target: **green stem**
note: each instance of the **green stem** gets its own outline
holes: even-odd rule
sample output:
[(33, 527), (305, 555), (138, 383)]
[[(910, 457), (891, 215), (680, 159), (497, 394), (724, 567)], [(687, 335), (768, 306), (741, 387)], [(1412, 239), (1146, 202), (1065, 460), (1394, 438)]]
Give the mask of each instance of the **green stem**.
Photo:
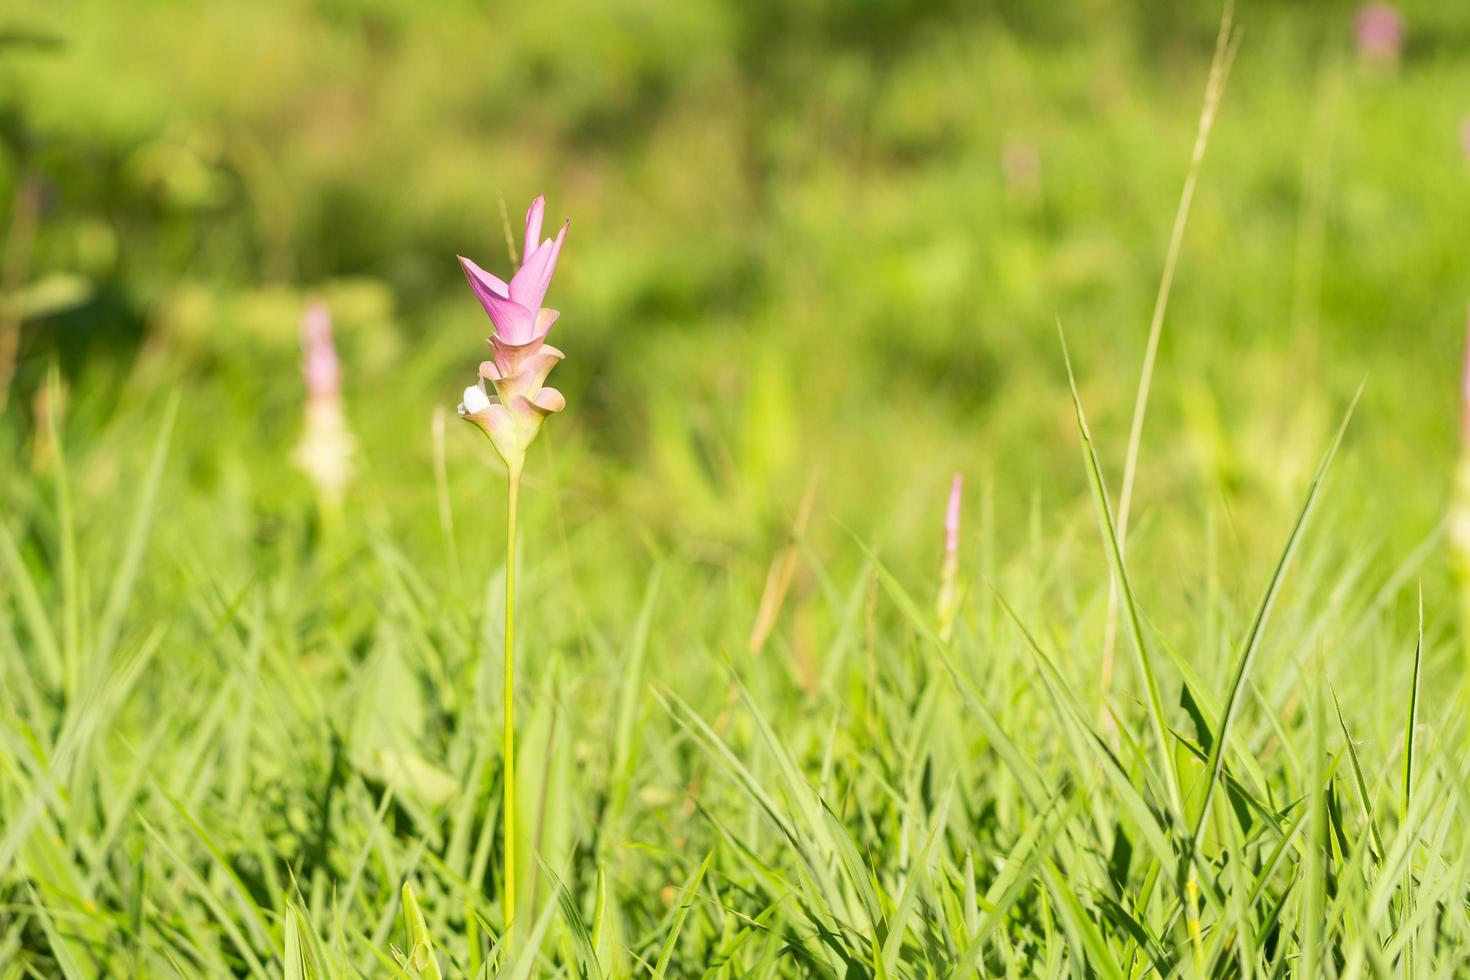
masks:
[(514, 620), (517, 512), (520, 473), (511, 470), (508, 480), (504, 663), (504, 721), (503, 738), (504, 768), (504, 835), (505, 875), (504, 885), (505, 933), (509, 935), (516, 914), (516, 828), (515, 824), (516, 802), (513, 705), (514, 691)]

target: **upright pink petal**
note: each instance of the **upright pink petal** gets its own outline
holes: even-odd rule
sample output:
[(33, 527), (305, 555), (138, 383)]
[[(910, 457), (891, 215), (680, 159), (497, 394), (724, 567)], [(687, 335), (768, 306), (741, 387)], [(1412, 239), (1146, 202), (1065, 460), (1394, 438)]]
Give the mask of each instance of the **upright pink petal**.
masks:
[(952, 638), (954, 625), (959, 609), (961, 590), (959, 579), (959, 542), (961, 499), (963, 482), (961, 473), (956, 472), (953, 478), (945, 514), (945, 547), (940, 579), (940, 587), (936, 602), (940, 640), (947, 644)]
[(523, 250), (523, 262), (528, 261), (540, 241), (541, 230), (545, 208), (545, 199), (544, 195), (534, 199), (527, 213), (525, 236)]
[(1470, 452), (1470, 317), (1467, 317), (1467, 329), (1465, 358), (1462, 379), (1462, 435), (1467, 452)]
[(459, 262), (477, 298), (494, 324), (497, 333), (510, 343), (523, 343), (531, 338), (535, 319), (535, 312), (512, 299), (510, 287), (497, 277), (481, 268), (470, 259), (459, 256)]
[(1358, 53), (1363, 60), (1371, 62), (1391, 62), (1399, 59), (1405, 34), (1403, 17), (1393, 5), (1385, 2), (1373, 2), (1360, 8), (1355, 18), (1354, 24)]
[(559, 232), (555, 240), (546, 240), (525, 256), (521, 267), (513, 277), (509, 285), (509, 296), (530, 310), (539, 309), (548, 290), (569, 225), (569, 219)]
[(340, 364), (333, 344), (331, 318), (325, 303), (318, 301), (309, 306), (302, 320), (301, 335), (304, 354), (303, 373), (308, 392), (314, 398), (336, 397), (340, 388)]
[(963, 482), (962, 473), (956, 472), (953, 478), (946, 511), (945, 524), (945, 557), (948, 562), (957, 558), (959, 540), (961, 504)]
[(465, 275), (477, 297), (484, 303), (484, 297), (488, 294), (503, 298), (510, 298), (509, 286), (498, 277), (480, 267), (473, 261), (463, 256), (456, 256)]

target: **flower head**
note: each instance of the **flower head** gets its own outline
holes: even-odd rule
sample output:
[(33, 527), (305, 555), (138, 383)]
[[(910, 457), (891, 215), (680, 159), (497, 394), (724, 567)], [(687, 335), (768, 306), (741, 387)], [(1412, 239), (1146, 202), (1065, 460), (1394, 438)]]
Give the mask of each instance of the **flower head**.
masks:
[(316, 486), (323, 504), (331, 510), (339, 507), (352, 477), (355, 442), (342, 408), (340, 363), (333, 343), (331, 317), (324, 303), (316, 302), (309, 306), (302, 320), (301, 337), (304, 356), (302, 368), (307, 394), (305, 428), (292, 458)]
[(1461, 417), (1462, 437), (1448, 524), (1448, 536), (1454, 564), (1460, 576), (1468, 613), (1470, 610), (1470, 317), (1467, 317), (1465, 357), (1461, 382)]
[(1397, 61), (1402, 47), (1404, 35), (1404, 18), (1393, 5), (1385, 2), (1375, 2), (1364, 5), (1357, 13), (1354, 24), (1358, 54), (1363, 61), (1374, 63), (1391, 63)]
[(525, 449), (538, 433), (543, 418), (565, 407), (565, 399), (556, 389), (543, 386), (550, 371), (565, 355), (544, 342), (559, 315), (555, 310), (542, 307), (570, 224), (568, 218), (554, 239), (540, 240), (546, 198), (537, 196), (527, 213), (523, 262), (508, 283), (461, 255), (458, 260), (474, 293), (491, 320), (494, 330), (488, 341), (493, 358), (480, 364), (478, 384), (466, 389), (458, 413), (484, 430), (515, 477), (523, 465)]
[(339, 360), (333, 343), (331, 316), (325, 304), (318, 301), (311, 304), (304, 315), (301, 327), (301, 338), (304, 355), (303, 372), (309, 395), (314, 398), (336, 397), (340, 389), (341, 374)]
[(944, 532), (945, 545), (937, 607), (940, 639), (947, 643), (952, 639), (954, 623), (958, 613), (962, 590), (960, 585), (958, 556), (963, 478), (961, 473), (956, 472), (953, 477), (945, 513)]

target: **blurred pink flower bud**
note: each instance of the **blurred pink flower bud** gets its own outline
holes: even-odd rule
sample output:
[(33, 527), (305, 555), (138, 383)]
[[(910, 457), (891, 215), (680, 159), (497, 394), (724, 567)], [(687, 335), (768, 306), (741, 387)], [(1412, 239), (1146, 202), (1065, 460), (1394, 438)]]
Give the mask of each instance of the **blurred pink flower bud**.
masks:
[(313, 397), (335, 396), (340, 391), (340, 366), (333, 342), (331, 318), (328, 310), (324, 303), (316, 301), (309, 306), (302, 322), (301, 333), (304, 354), (303, 371), (308, 392)]
[(1382, 2), (1365, 4), (1357, 13), (1354, 24), (1358, 55), (1364, 62), (1387, 63), (1397, 61), (1401, 53), (1405, 30), (1403, 17), (1393, 5)]
[(1470, 623), (1470, 317), (1467, 317), (1466, 346), (1461, 383), (1461, 416), (1462, 438), (1448, 515), (1447, 534), (1452, 565), (1459, 579), (1461, 593), (1462, 611)]
[(301, 324), (301, 336), (304, 355), (303, 372), (307, 396), (303, 434), (293, 454), (294, 461), (314, 483), (325, 509), (334, 510), (340, 506), (354, 471), (355, 441), (342, 409), (340, 363), (333, 343), (331, 319), (326, 305), (318, 300), (308, 307)]
[(958, 552), (963, 481), (962, 474), (956, 472), (952, 481), (945, 514), (945, 547), (937, 609), (940, 639), (947, 644), (952, 637), (954, 621), (958, 613), (960, 597)]
[(1008, 137), (1002, 146), (1000, 163), (1004, 184), (1008, 192), (1016, 196), (1026, 198), (1033, 197), (1040, 189), (1040, 156), (1034, 143), (1022, 138)]
[(962, 474), (956, 472), (953, 478), (946, 510), (945, 529), (945, 561), (957, 561), (963, 479)]
[(1467, 322), (1466, 339), (1462, 375), (1461, 394), (1462, 398), (1461, 413), (1463, 448), (1470, 454), (1470, 315), (1467, 315)]

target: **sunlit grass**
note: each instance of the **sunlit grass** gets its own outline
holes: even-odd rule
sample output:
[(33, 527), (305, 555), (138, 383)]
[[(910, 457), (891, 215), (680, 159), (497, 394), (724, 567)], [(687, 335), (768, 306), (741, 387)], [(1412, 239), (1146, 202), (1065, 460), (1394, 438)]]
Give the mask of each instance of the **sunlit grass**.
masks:
[[(1452, 140), (1464, 70), (1433, 47), (1458, 21), (1413, 10), (1410, 57), (1394, 68), (1357, 65), (1334, 12), (1241, 9), (1246, 39), (1221, 102), (1233, 35), (1194, 12), (1168, 26), (1015, 4), (860, 26), (836, 7), (799, 24), (768, 7), (582, 5), (551, 32), (532, 4), (505, 21), (388, 0), (369, 10), (264, 4), (202, 24), (193, 10), (140, 13), (162, 52), (210, 52), (231, 35), (230, 66), (268, 47), (279, 68), (263, 88), (183, 55), (142, 62), (105, 4), (88, 7), (58, 61), (0, 62), (0, 98), (48, 136), (34, 155), (0, 157), (0, 186), (57, 188), (35, 235), (35, 284), (0, 288), (21, 357), (0, 433), (0, 977), (1024, 977), (1451, 976), (1470, 971), (1464, 657), (1440, 521), (1450, 489), (1463, 294), (1452, 259), (1464, 232), (1463, 160)], [(446, 417), (484, 329), (452, 266), (453, 249), (499, 251), (498, 183), (565, 189), (579, 235), (558, 282), (569, 411), (532, 446), (511, 534), (499, 461), (478, 433)], [(309, 297), (332, 309), (343, 369), (332, 422), (354, 433), (351, 470), (314, 485), (292, 465), (303, 435), (296, 326)]]
[[(1340, 520), (1276, 530), (1301, 569), (1256, 585), (1266, 598), (1254, 614), (1218, 585), (1219, 567), (1129, 568), (1129, 580), (1167, 575), (1192, 592), (1201, 633), (1161, 634), (1131, 588), (1121, 590), (1128, 635), (1156, 677), (1153, 696), (1134, 669), (1100, 702), (1095, 672), (1114, 544), (1064, 527), (984, 571), (974, 542), (996, 530), (983, 524), (964, 535), (965, 599), (948, 642), (933, 611), (938, 573), (902, 580), (857, 536), (827, 555), (797, 540), (802, 591), (774, 615), (797, 617), (818, 645), (801, 654), (783, 628), (756, 654), (740, 641), (755, 610), (688, 555), (633, 551), (607, 562), (608, 514), (576, 528), (526, 567), (521, 794), (540, 801), (530, 833), (545, 884), (525, 895), (528, 937), (507, 960), (501, 937), (497, 722), (498, 566), (489, 555), (460, 558), (488, 578), (478, 595), (462, 590), (431, 548), (405, 553), (391, 528), (335, 532), (274, 553), (242, 551), (238, 570), (175, 564), (149, 542), (178, 486), (178, 428), (155, 414), (153, 463), (138, 432), (126, 492), (91, 500), (69, 481), (88, 456), (58, 432), (55, 460), (28, 505), (0, 528), (6, 599), (0, 633), (5, 712), (3, 865), (11, 870), (3, 961), (59, 975), (453, 975), (851, 975), (1046, 974), (1077, 967), (1105, 976), (1288, 973), (1312, 965), (1344, 975), (1455, 972), (1465, 949), (1462, 734), (1443, 690), (1425, 707), (1415, 698), (1421, 661), (1446, 655), (1442, 630), (1417, 641), (1376, 598), (1386, 576), (1357, 562)], [(568, 571), (584, 594), (641, 567), (645, 585), (598, 604), (612, 614), (558, 629), (555, 580)], [(1109, 512), (1092, 438), (1080, 428), (1100, 518)], [(550, 505), (528, 511), (537, 539), (561, 537)], [(1307, 503), (1343, 491), (1328, 475), (1305, 490)]]

